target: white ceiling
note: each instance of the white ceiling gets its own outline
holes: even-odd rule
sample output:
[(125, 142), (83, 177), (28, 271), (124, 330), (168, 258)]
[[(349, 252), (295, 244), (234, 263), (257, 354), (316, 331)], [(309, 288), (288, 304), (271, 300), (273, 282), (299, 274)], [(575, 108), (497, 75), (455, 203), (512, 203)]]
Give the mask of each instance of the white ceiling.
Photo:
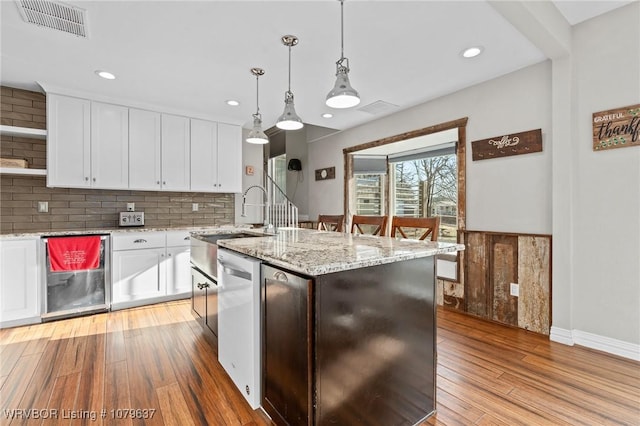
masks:
[[(292, 88), (298, 113), (306, 123), (343, 130), (382, 117), (354, 109), (332, 110), (324, 105), (325, 96), (334, 84), (335, 63), (340, 53), (340, 6), (337, 0), (290, 1), (65, 1), (87, 10), (89, 37), (85, 39), (23, 22), (14, 0), (0, 2), (2, 59), (0, 81), (3, 85), (34, 90), (39, 82), (120, 100), (125, 103), (154, 105), (158, 110), (175, 111), (250, 127), (252, 114), (255, 110), (255, 79), (248, 70), (258, 65), (267, 72), (260, 80), (260, 105), (265, 127), (271, 127), (282, 112), (287, 80), (287, 49), (279, 40), (283, 34), (295, 34), (301, 41), (292, 51)], [(544, 60), (544, 55), (485, 1), (366, 1), (350, 0), (345, 2), (345, 54), (350, 60), (352, 85), (360, 92), (363, 106), (381, 100), (397, 106), (383, 115), (407, 108)], [(556, 2), (570, 23), (582, 20), (589, 9), (597, 14), (629, 2)], [(472, 45), (483, 45), (484, 53), (475, 59), (463, 59), (459, 52)], [(114, 81), (101, 80), (93, 72), (99, 69), (109, 70), (118, 76)], [(236, 99), (242, 104), (235, 108), (225, 105), (226, 99)], [(333, 112), (333, 119), (321, 118), (323, 112)]]

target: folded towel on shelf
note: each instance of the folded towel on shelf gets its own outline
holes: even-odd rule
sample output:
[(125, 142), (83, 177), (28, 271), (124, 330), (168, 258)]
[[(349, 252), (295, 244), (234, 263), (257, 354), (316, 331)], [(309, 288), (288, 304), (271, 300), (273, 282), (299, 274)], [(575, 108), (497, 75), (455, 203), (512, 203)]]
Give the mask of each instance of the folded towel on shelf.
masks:
[(100, 261), (100, 244), (101, 240), (100, 236), (83, 236), (81, 237), (66, 237), (50, 238), (48, 241), (48, 250), (51, 272), (73, 271), (95, 269), (99, 267)]

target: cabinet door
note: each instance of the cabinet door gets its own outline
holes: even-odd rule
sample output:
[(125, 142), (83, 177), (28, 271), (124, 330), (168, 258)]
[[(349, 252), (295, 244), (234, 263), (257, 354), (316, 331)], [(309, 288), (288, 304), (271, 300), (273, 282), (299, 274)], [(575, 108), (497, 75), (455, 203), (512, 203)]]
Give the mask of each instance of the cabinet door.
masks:
[(164, 260), (165, 254), (165, 248), (157, 248), (157, 249), (113, 251), (113, 280), (112, 303), (142, 300), (166, 295), (166, 268)]
[(195, 119), (191, 119), (191, 191), (198, 191), (209, 192), (216, 191), (218, 170), (217, 159), (218, 123)]
[(54, 94), (49, 94), (47, 98), (47, 125), (48, 129), (47, 144), (47, 187), (90, 187), (91, 162), (90, 131), (91, 103), (87, 100)]
[(38, 267), (37, 256), (37, 249), (38, 239), (4, 241), (0, 242), (0, 322), (17, 321), (40, 316)]
[(91, 154), (92, 186), (96, 188), (115, 189), (128, 189), (129, 182), (128, 177), (128, 108), (116, 105), (92, 102), (91, 123)]
[(168, 247), (166, 252), (167, 256), (165, 261), (166, 265), (166, 273), (167, 295), (186, 294), (190, 293), (191, 289), (190, 270), (190, 248), (188, 247)]
[(174, 191), (188, 191), (190, 186), (190, 126), (189, 119), (184, 117), (162, 114), (162, 140), (161, 144), (162, 148), (162, 189)]
[(159, 190), (161, 186), (161, 117), (160, 113), (129, 108), (129, 188), (139, 190)]
[(218, 123), (218, 147), (217, 151), (218, 179), (217, 192), (236, 193), (242, 192), (242, 142), (241, 127), (227, 124)]

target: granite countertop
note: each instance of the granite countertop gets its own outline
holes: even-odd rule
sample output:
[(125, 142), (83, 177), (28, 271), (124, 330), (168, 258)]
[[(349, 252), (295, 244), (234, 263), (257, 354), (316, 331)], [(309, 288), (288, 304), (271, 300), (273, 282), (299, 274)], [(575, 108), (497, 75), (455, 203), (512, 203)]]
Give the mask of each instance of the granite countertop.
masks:
[(400, 240), (392, 238), (293, 228), (281, 228), (276, 236), (219, 240), (218, 245), (262, 260), (274, 265), (311, 276), (315, 276), (347, 270), (425, 257), (464, 250), (464, 245), (458, 244), (429, 242), (412, 240)]
[(231, 233), (248, 230), (258, 233), (263, 233), (262, 229), (253, 229), (248, 225), (220, 225), (218, 226), (201, 226), (179, 227), (125, 227), (98, 229), (55, 230), (25, 233), (0, 234), (0, 240), (5, 240), (29, 238), (39, 238), (45, 236), (65, 236), (84, 235), (107, 234), (138, 232), (173, 231), (187, 231), (191, 233)]

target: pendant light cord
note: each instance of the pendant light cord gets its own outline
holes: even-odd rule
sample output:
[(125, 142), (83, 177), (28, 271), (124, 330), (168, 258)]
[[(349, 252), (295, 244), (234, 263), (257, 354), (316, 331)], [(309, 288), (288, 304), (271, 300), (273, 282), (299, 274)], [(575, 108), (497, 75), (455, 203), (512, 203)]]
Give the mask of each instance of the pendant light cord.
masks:
[(340, 0), (341, 6), (341, 60), (344, 59), (344, 21), (343, 12), (344, 0)]
[(288, 48), (289, 61), (288, 74), (288, 92), (291, 92), (290, 87), (291, 89), (291, 45), (289, 45)]
[(259, 109), (259, 86), (258, 81), (259, 77), (260, 76), (256, 75), (256, 111), (256, 115), (259, 115), (260, 114)]

